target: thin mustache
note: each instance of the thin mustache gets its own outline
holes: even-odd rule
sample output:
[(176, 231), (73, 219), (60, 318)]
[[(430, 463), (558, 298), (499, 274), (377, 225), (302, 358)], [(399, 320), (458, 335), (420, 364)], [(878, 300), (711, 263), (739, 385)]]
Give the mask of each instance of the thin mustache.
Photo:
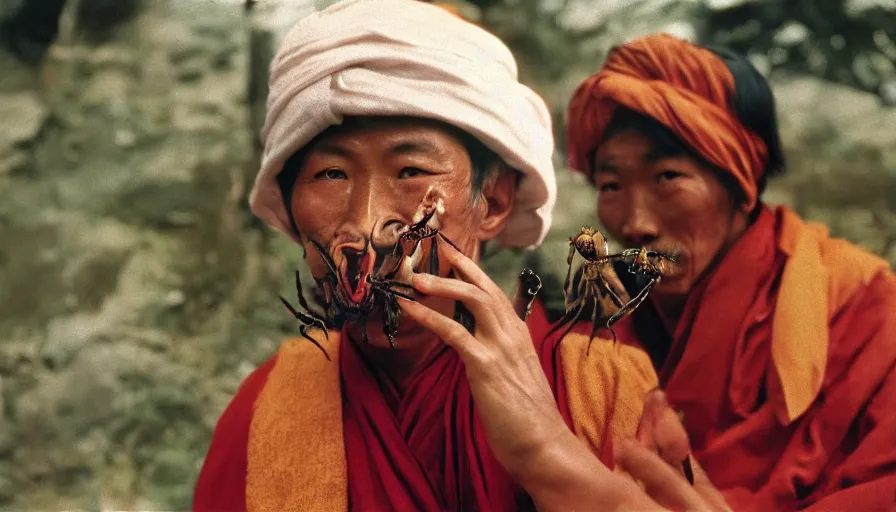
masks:
[[(685, 255), (684, 249), (680, 244), (666, 243), (659, 244), (649, 244), (643, 247), (649, 251), (651, 251), (663, 254), (674, 260), (674, 262), (666, 260), (665, 263), (673, 267), (681, 265)], [(633, 248), (640, 247), (640, 245), (629, 240), (626, 246)]]

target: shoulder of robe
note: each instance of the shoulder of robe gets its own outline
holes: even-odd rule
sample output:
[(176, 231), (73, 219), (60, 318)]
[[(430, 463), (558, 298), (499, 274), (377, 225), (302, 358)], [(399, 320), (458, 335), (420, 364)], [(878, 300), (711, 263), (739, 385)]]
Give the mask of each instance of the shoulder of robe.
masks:
[(271, 372), (275, 365), (277, 360), (277, 355), (276, 353), (267, 359), (242, 380), (230, 404), (240, 404), (241, 412), (249, 412), (249, 410), (254, 409), (255, 402), (265, 385)]
[(590, 449), (599, 456), (607, 447), (607, 439), (631, 438), (635, 436), (643, 409), (644, 398), (647, 392), (658, 387), (658, 378), (647, 353), (638, 347), (600, 338), (589, 340), (588, 335), (572, 332), (564, 337), (560, 343), (561, 362), (568, 404), (575, 434), (588, 444)]
[(863, 298), (866, 293), (881, 295), (878, 299), (896, 300), (896, 281), (889, 262), (875, 254), (843, 239), (835, 238), (825, 238), (822, 244), (822, 259), (829, 272), (831, 296), (830, 307), (833, 314), (848, 306), (854, 300)]
[[(827, 270), (829, 285), (829, 313), (832, 317), (849, 305), (854, 299), (861, 299), (863, 291), (868, 290), (873, 281), (879, 277), (892, 282), (893, 271), (888, 261), (865, 249), (842, 238), (832, 237), (824, 224), (804, 221), (798, 214), (786, 207), (778, 207), (777, 210), (782, 227), (782, 232), (778, 246), (791, 257), (801, 233), (811, 233), (817, 242), (822, 264)], [(896, 294), (894, 290), (890, 295)]]
[[(612, 375), (614, 378), (643, 381), (656, 381), (657, 377), (650, 358), (646, 351), (639, 347), (616, 341), (599, 337), (589, 339), (587, 335), (573, 331), (563, 337), (560, 343), (560, 348), (564, 363), (564, 369), (573, 366), (592, 369), (589, 373), (591, 378), (605, 378)], [(604, 373), (597, 376), (593, 370), (601, 369)]]

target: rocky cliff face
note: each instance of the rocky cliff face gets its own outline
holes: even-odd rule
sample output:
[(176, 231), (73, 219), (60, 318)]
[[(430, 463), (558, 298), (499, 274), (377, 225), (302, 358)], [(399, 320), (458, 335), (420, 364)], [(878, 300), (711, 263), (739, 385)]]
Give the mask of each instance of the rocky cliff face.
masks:
[[(78, 41), (53, 47), (37, 72), (3, 56), (0, 96), (0, 510), (106, 509), (185, 510), (216, 419), (242, 379), (297, 328), (276, 296), (293, 297), (291, 270), (301, 267), (301, 253), (289, 241), (253, 220), (246, 206), (246, 193), (257, 163), (246, 96), (252, 51), (245, 14), (232, 3), (152, 3), (99, 42)], [(792, 173), (773, 186), (768, 199), (793, 205), (803, 214), (827, 222), (832, 230), (896, 261), (896, 131), (896, 112), (882, 108), (872, 95), (808, 78), (776, 77), (775, 82)], [(555, 298), (562, 282), (568, 238), (583, 224), (594, 224), (594, 194), (579, 178), (560, 169), (560, 200), (553, 230), (545, 246), (533, 255), (504, 251), (490, 256), (484, 265), (507, 290), (523, 264), (537, 267)], [(561, 111), (562, 97), (551, 99)]]

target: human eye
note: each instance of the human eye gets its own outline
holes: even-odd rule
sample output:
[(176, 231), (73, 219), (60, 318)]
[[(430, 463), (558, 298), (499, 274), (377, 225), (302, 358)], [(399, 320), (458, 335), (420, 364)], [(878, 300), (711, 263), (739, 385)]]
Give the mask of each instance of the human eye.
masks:
[(343, 180), (347, 179), (347, 174), (343, 170), (336, 168), (331, 168), (319, 172), (314, 175), (314, 180)]
[(401, 179), (417, 177), (421, 176), (425, 176), (433, 174), (432, 172), (424, 170), (419, 168), (411, 167), (404, 167), (399, 173), (399, 178)]
[(657, 177), (657, 181), (663, 182), (664, 181), (670, 181), (686, 176), (682, 172), (670, 169), (666, 169), (658, 173)]
[(612, 181), (606, 181), (604, 182), (599, 182), (597, 185), (598, 191), (602, 193), (618, 191), (621, 188), (618, 182)]

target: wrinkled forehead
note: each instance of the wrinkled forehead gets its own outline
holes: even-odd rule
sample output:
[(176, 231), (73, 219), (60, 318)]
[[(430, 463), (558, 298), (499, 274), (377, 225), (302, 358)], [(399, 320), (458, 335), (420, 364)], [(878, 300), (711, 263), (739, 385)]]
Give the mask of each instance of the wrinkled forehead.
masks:
[(696, 151), (691, 148), (668, 128), (652, 117), (620, 107), (614, 114), (602, 138), (588, 157), (595, 172), (599, 171), (600, 164), (609, 160), (621, 158), (638, 159), (646, 163), (652, 163), (664, 158), (685, 157), (697, 157)]
[(431, 159), (452, 161), (461, 158), (469, 160), (468, 143), (462, 131), (446, 123), (427, 119), (408, 117), (352, 117), (345, 120), (342, 124), (330, 127), (307, 144), (303, 149), (305, 153), (341, 156), (412, 156), (427, 157)]

